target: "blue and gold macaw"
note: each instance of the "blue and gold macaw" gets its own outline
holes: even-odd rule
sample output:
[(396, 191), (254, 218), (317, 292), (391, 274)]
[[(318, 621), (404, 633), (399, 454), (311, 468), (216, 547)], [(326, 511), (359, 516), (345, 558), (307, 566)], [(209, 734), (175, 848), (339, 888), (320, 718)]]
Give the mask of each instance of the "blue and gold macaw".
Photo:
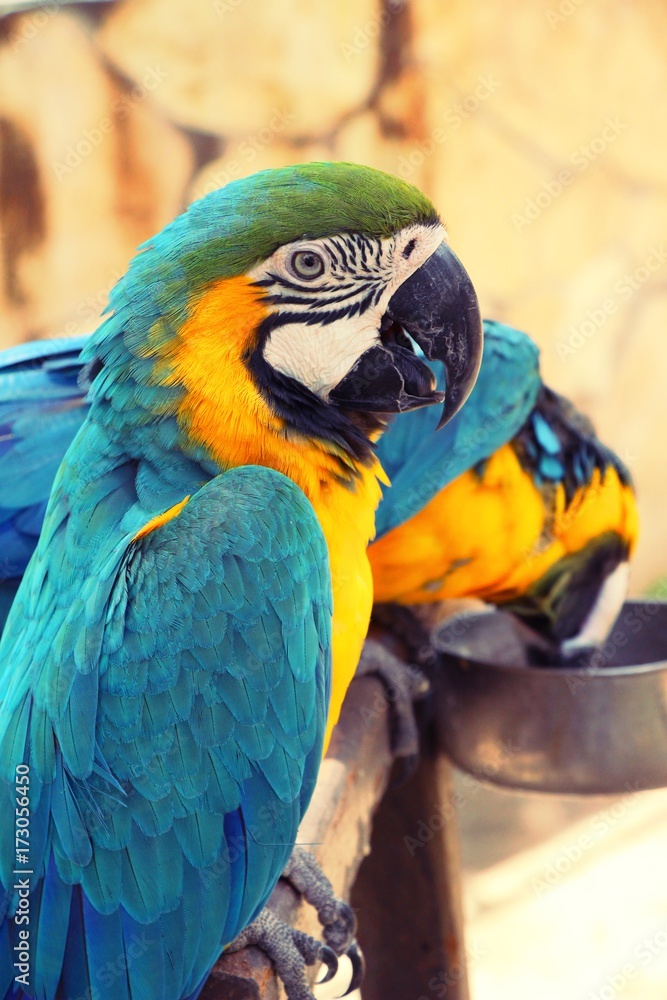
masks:
[(629, 472), (615, 454), (599, 441), (589, 420), (541, 382), (537, 348), (527, 336), (502, 324), (485, 321), (484, 362), (467, 406), (440, 433), (436, 452), (429, 448), (423, 433), (431, 421), (429, 412), (411, 414), (395, 424), (379, 444), (377, 453), (392, 482), (377, 513), (377, 538), (369, 547), (376, 601), (425, 606), (449, 600), (478, 598), (514, 611), (565, 657), (603, 642), (616, 617), (627, 591), (628, 563), (637, 537), (637, 509)]
[[(218, 955), (261, 911), (287, 860), (366, 633), (373, 600), (367, 551), (383, 474), (373, 447), (390, 414), (445, 400), (445, 417), (456, 411), (473, 383), (482, 347), (475, 291), (443, 239), (444, 231), (430, 202), (409, 184), (357, 165), (316, 163), (257, 174), (207, 196), (146, 243), (110, 296), (110, 315), (84, 346), (86, 404), (72, 379), (77, 365), (69, 343), (43, 364), (38, 348), (19, 349), (3, 375), (14, 382), (14, 401), (31, 397), (37, 373), (54, 389), (36, 416), (24, 417), (3, 402), (0, 480), (20, 465), (27, 488), (0, 498), (2, 531), (8, 539), (6, 575), (21, 571), (34, 537), (42, 529), (8, 614), (0, 650), (0, 998), (174, 1000), (195, 998)], [(47, 455), (54, 439), (76, 433), (51, 486)], [(434, 374), (412, 348), (413, 339), (428, 358), (447, 366), (446, 394), (436, 391)], [(30, 838), (14, 809), (28, 799)], [(29, 420), (40, 421), (43, 444), (32, 446)]]

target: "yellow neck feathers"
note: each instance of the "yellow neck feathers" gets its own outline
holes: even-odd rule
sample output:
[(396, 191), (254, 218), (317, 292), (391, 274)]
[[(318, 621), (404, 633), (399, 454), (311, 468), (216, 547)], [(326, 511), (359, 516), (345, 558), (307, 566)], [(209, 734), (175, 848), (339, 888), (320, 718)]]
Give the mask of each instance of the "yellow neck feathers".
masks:
[(341, 481), (339, 457), (322, 442), (311, 440), (291, 430), (270, 408), (257, 389), (242, 356), (255, 345), (258, 327), (268, 313), (259, 290), (244, 277), (221, 281), (201, 297), (184, 326), (170, 356), (174, 381), (187, 389), (179, 409), (179, 421), (187, 427), (190, 438), (204, 446), (221, 468), (257, 464), (273, 468), (291, 478), (311, 501), (323, 531), (328, 547), (333, 590), (333, 687), (326, 742), (338, 717), (344, 696), (355, 670), (368, 626), (372, 604), (372, 579), (365, 548), (375, 532), (374, 513), (381, 496), (378, 480), (386, 479), (379, 463), (356, 467), (352, 485)]

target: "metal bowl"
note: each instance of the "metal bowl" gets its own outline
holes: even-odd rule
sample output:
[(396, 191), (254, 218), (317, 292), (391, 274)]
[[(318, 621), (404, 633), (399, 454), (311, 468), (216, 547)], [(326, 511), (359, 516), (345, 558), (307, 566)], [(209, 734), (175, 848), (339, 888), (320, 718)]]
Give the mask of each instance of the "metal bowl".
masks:
[(436, 637), (437, 648), (443, 655), (443, 695), (439, 714), (441, 741), (455, 765), (479, 778), (509, 788), (571, 794), (617, 793), (667, 786), (667, 603), (631, 601), (625, 603), (604, 647), (583, 668), (564, 665), (532, 666), (525, 632), (512, 615), (498, 611), (459, 618), (444, 625)]

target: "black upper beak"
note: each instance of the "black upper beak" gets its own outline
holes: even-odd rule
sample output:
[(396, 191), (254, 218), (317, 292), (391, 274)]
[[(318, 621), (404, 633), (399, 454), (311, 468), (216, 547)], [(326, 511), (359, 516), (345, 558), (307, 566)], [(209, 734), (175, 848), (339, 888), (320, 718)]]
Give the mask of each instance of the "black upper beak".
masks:
[(330, 394), (330, 398), (347, 407), (379, 412), (400, 412), (443, 401), (443, 394), (435, 391), (436, 381), (432, 371), (413, 351), (403, 330), (417, 343), (428, 359), (442, 361), (445, 370), (446, 388), (441, 426), (455, 414), (465, 401), (475, 382), (481, 361), (483, 341), (482, 325), (477, 298), (469, 277), (456, 255), (443, 243), (397, 290), (389, 302), (380, 333), (382, 342), (363, 353), (351, 370)]
[(443, 415), (440, 426), (452, 417), (464, 403), (474, 386), (481, 362), (483, 345), (483, 330), (478, 301), (473, 285), (464, 267), (447, 244), (441, 243), (439, 247), (411, 277), (400, 286), (390, 301), (387, 312), (395, 322), (401, 324), (423, 351), (428, 359), (442, 361), (446, 375), (446, 388)]

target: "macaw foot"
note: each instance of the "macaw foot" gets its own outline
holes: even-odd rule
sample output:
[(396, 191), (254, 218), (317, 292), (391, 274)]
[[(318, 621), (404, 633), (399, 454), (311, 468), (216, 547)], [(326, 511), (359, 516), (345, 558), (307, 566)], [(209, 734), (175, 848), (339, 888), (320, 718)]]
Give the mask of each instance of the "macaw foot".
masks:
[(350, 906), (335, 896), (332, 885), (311, 853), (303, 848), (295, 846), (282, 875), (308, 903), (314, 907), (323, 929), (324, 942), (330, 947), (337, 956), (348, 953), (351, 946), (355, 946), (356, 918)]
[(429, 681), (418, 667), (401, 660), (376, 639), (367, 637), (355, 676), (377, 675), (383, 683), (391, 718), (390, 743), (393, 754), (403, 762), (399, 780), (404, 780), (414, 769), (419, 758), (419, 732), (414, 706), (416, 701), (424, 697), (429, 692)]
[[(265, 908), (255, 920), (229, 945), (227, 950), (233, 952), (249, 946), (259, 947), (268, 955), (285, 989), (288, 1000), (316, 1000), (306, 979), (306, 968), (318, 963), (326, 967), (326, 973), (318, 982), (325, 983), (333, 979), (338, 970), (338, 959), (331, 948), (305, 933), (290, 926), (282, 921), (270, 910)], [(343, 996), (357, 988), (361, 980), (362, 963), (359, 957), (357, 964), (358, 972)]]
[[(315, 908), (322, 927), (322, 936), (326, 945), (339, 957), (346, 955), (348, 968), (339, 968), (326, 996), (331, 997), (345, 996), (360, 986), (364, 973), (363, 956), (355, 939), (356, 929), (356, 918), (353, 910), (348, 904), (335, 896), (332, 886), (313, 855), (306, 849), (296, 846), (282, 875), (307, 902)], [(318, 985), (329, 981), (329, 975), (318, 981)]]
[(422, 607), (429, 610), (432, 605), (416, 606), (407, 606), (390, 603), (373, 605), (373, 622), (377, 623), (394, 636), (405, 646), (409, 657), (418, 667), (427, 670), (437, 662), (438, 656), (431, 643), (431, 631), (428, 621), (422, 621)]

